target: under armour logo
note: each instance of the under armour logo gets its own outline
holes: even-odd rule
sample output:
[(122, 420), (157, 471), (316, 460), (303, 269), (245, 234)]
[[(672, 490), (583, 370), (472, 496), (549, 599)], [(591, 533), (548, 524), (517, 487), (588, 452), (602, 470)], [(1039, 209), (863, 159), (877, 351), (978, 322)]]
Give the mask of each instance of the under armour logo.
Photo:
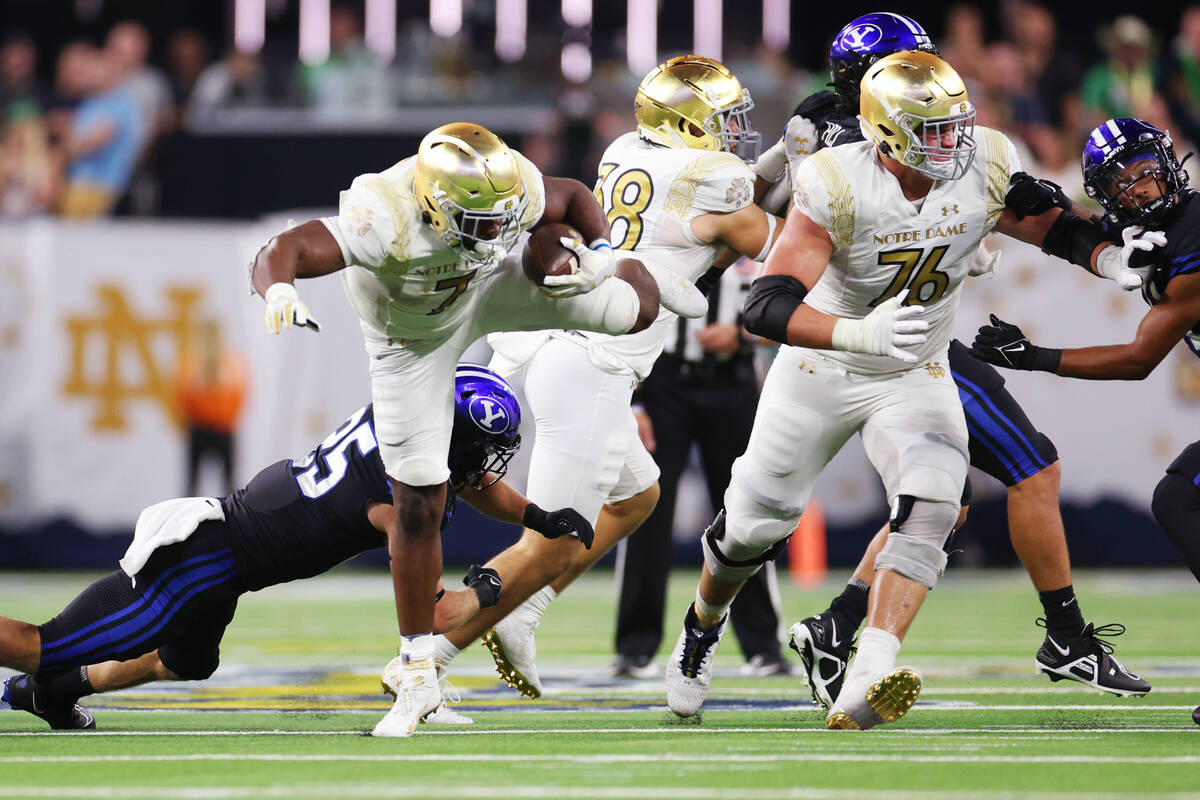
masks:
[[(494, 399), (483, 397), (476, 397), (471, 402), (469, 406), (470, 415), (473, 421), (482, 429), (491, 432), (504, 429), (507, 425), (507, 414), (503, 407)], [(497, 420), (502, 421), (500, 425), (494, 424)]]
[(959, 214), (959, 206), (956, 204), (952, 204), (949, 206), (942, 206), (941, 210), (944, 217), (955, 215)]
[(938, 362), (932, 362), (923, 366), (930, 378), (944, 378), (946, 375), (946, 369)]
[(844, 47), (851, 50), (864, 50), (877, 44), (882, 38), (882, 30), (874, 24), (865, 24), (851, 27), (843, 33), (841, 40)]

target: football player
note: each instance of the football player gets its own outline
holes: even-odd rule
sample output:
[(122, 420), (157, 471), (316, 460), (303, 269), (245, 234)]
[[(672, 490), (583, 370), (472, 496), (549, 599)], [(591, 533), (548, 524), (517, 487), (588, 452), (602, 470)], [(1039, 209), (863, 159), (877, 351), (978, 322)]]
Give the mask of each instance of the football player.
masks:
[[(1095, 638), (1096, 627), (1085, 623), (1073, 589), (1069, 557), (1058, 501), (1061, 468), (1054, 444), (1032, 424), (995, 369), (971, 356), (963, 343), (951, 339), (947, 362), (966, 415), (970, 464), (1007, 486), (1009, 529), (1013, 547), (1029, 573), (1044, 610), (1047, 634), (1035, 658), (1037, 668), (1057, 680), (1065, 676), (1117, 694), (1140, 693), (1149, 689), (1147, 682), (1132, 677), (1123, 669), (1099, 669), (1085, 678), (1073, 665), (1091, 659), (1103, 665), (1112, 658), (1106, 646)], [(816, 93), (800, 103), (783, 136), (755, 165), (758, 191), (769, 191), (786, 203), (790, 178), (806, 157), (823, 148), (863, 140), (858, 121), (859, 83), (869, 66), (883, 56), (907, 50), (937, 53), (932, 42), (918, 22), (895, 13), (871, 13), (852, 20), (835, 38), (828, 53), (833, 90)], [(825, 611), (799, 621), (789, 631), (792, 646), (801, 656), (815, 701), (828, 709), (839, 692), (858, 628), (866, 617), (875, 558), (887, 539), (887, 524), (870, 543), (847, 586)], [(1041, 185), (1024, 174), (1010, 189), (1006, 202), (1020, 203), (1022, 195), (1037, 194)], [(989, 254), (982, 247), (972, 259), (971, 274), (993, 270), (1000, 253)], [(962, 499), (964, 519), (970, 491), (968, 483)]]
[[(314, 277), (340, 271), (348, 299), (359, 316), (368, 352), (380, 452), (395, 495), (396, 533), (390, 544), (405, 689), (375, 734), (383, 736), (410, 736), (421, 716), (439, 706), (439, 691), (432, 655), (433, 592), (442, 566), (438, 523), (444, 506), (453, 402), (451, 392), (454, 367), (464, 350), (479, 337), (495, 331), (570, 328), (620, 334), (644, 329), (657, 317), (659, 298), (671, 305), (672, 288), (692, 298), (690, 314), (703, 314), (703, 296), (667, 273), (660, 293), (652, 272), (631, 260), (618, 266), (609, 240), (609, 222), (589, 190), (578, 181), (542, 176), (531, 162), (480, 125), (455, 122), (436, 129), (422, 139), (418, 153), (377, 174), (361, 174), (341, 196), (338, 216), (308, 222), (278, 235), (258, 255), (252, 267), (253, 285), (267, 301), (266, 323), (272, 333), (290, 325), (316, 326), (293, 285), (296, 277)], [(591, 245), (574, 244), (579, 266), (571, 274), (550, 276), (538, 287), (524, 275), (517, 245), (523, 233), (553, 221), (571, 224)]]
[[(157, 680), (205, 680), (217, 669), (220, 643), (242, 593), (317, 575), (360, 553), (390, 544), (395, 533), (392, 493), (381, 458), (371, 404), (356, 412), (301, 460), (282, 460), (262, 470), (243, 489), (223, 498), (186, 498), (153, 505), (140, 515), (133, 542), (120, 564), (121, 569), (93, 583), (55, 618), (38, 626), (0, 616), (0, 665), (27, 672), (6, 680), (2, 699), (47, 721), (54, 729), (89, 729), (96, 726), (90, 713), (77, 703), (81, 697)], [(550, 537), (573, 534), (590, 544), (592, 529), (572, 508), (544, 512), (500, 480), (519, 444), (520, 407), (507, 382), (480, 366), (459, 364), (454, 381), (454, 420), (449, 455), (451, 490), (442, 514), (443, 527), (454, 514), (456, 494), (489, 515), (509, 523), (522, 522)], [(498, 600), (502, 580), (495, 570), (473, 567), (466, 580), (469, 590), (438, 592), (435, 625), (440, 629), (452, 628)], [(459, 722), (452, 710), (442, 708), (436, 721)]]
[(869, 66), (860, 84), (860, 119), (868, 140), (821, 150), (802, 162), (794, 177), (793, 204), (781, 234), (747, 300), (745, 317), (749, 331), (786, 344), (768, 373), (747, 451), (735, 464), (725, 499), (726, 512), (703, 536), (705, 562), (695, 604), (690, 606), (667, 672), (668, 705), (682, 717), (698, 712), (711, 682), (712, 662), (731, 602), (744, 580), (781, 551), (808, 502), (815, 479), (853, 433), (860, 432), (868, 456), (882, 477), (891, 509), (890, 534), (875, 560), (867, 627), (825, 723), (832, 729), (865, 729), (900, 718), (914, 704), (922, 683), (917, 671), (895, 665), (902, 638), (946, 563), (944, 545), (958, 517), (968, 464), (967, 428), (957, 388), (945, 369), (957, 294), (983, 236), (995, 229), (1095, 268), (1097, 259), (1115, 258), (1128, 271), (1128, 253), (1109, 244), (1084, 251), (1079, 230), (1053, 230), (1059, 209), (1020, 220), (1004, 207), (1009, 180), (1021, 167), (1014, 147), (1001, 132), (975, 128), (975, 110), (956, 71), (930, 52), (909, 51), (889, 55)]
[[(527, 532), (519, 550), (501, 555), (490, 565), (507, 565), (509, 557), (526, 565), (514, 569), (500, 604), (436, 641), (436, 661), (445, 662), (496, 622), (486, 639), (502, 676), (526, 696), (539, 697), (542, 688), (536, 669), (534, 631), (551, 600), (620, 540), (634, 532), (656, 505), (658, 467), (639, 439), (630, 401), (633, 388), (649, 373), (678, 317), (664, 308), (648, 330), (623, 337), (569, 330), (548, 334), (510, 333), (488, 337), (497, 354), (491, 366), (503, 374), (523, 373), (526, 398), (536, 426), (527, 492), (539, 503), (567, 501), (596, 526), (597, 545), (588, 552), (564, 540), (546, 544)], [(725, 250), (763, 261), (778, 233), (778, 220), (753, 203), (754, 176), (746, 163), (756, 156), (760, 136), (750, 125), (751, 95), (722, 63), (701, 56), (685, 54), (655, 67), (640, 84), (633, 104), (638, 128), (616, 139), (602, 155), (595, 192), (613, 229), (613, 247), (693, 284), (703, 277), (715, 282), (720, 271), (709, 272)]]
[[(1123, 118), (1107, 120), (1093, 131), (1084, 146), (1082, 160), (1085, 190), (1104, 207), (1104, 224), (1122, 232), (1144, 229), (1165, 233), (1165, 244), (1142, 287), (1142, 295), (1150, 307), (1130, 343), (1091, 347), (1058, 349), (1034, 346), (1018, 327), (991, 316), (991, 325), (981, 326), (970, 351), (978, 358), (1004, 368), (1047, 371), (1065, 377), (1095, 380), (1141, 380), (1152, 372), (1181, 339), (1200, 356), (1200, 199), (1195, 191), (1187, 189), (1188, 176), (1176, 156), (1169, 134), (1144, 121)], [(1185, 558), (1189, 569), (1200, 581), (1200, 441), (1188, 445), (1166, 469), (1153, 494), (1152, 509), (1156, 519)]]

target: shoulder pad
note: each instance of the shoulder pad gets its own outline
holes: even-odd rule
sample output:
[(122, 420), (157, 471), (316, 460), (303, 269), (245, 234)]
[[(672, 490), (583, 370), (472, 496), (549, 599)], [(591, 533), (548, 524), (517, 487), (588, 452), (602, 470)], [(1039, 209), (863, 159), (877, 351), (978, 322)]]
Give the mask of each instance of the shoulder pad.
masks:
[(664, 212), (681, 219), (690, 219), (703, 213), (736, 211), (753, 203), (755, 177), (748, 165), (735, 155), (725, 152), (707, 152), (699, 155), (680, 170), (670, 184), (663, 208)]

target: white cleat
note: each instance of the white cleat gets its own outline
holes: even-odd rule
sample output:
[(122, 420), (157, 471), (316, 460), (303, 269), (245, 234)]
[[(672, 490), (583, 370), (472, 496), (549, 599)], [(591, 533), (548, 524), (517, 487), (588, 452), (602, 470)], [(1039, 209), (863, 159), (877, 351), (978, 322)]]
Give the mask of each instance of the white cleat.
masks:
[(390, 687), (396, 696), (393, 706), (372, 730), (372, 737), (411, 737), (420, 721), (441, 706), (442, 696), (436, 671), (432, 658), (401, 666), (398, 671), (398, 680), (393, 674), (394, 685)]
[(715, 629), (707, 631), (700, 628), (693, 606), (689, 606), (684, 622), (684, 627), (667, 663), (665, 674), (668, 706), (679, 717), (689, 717), (698, 713), (703, 705), (711, 683), (713, 658), (726, 626), (728, 614)]
[(860, 680), (846, 685), (836, 700), (826, 719), (827, 728), (837, 730), (867, 730), (878, 725), (894, 722), (906, 714), (914, 705), (922, 687), (922, 679), (917, 671), (909, 667), (898, 667), (872, 681), (867, 679), (865, 688)]
[(522, 695), (535, 700), (542, 695), (542, 685), (537, 671), (535, 633), (542, 616), (526, 602), (513, 611), (484, 636), (482, 642), (490, 650), (499, 675), (511, 687)]
[(642, 264), (657, 284), (660, 294), (660, 305), (679, 316), (687, 318), (697, 318), (705, 315), (708, 310), (708, 300), (695, 284), (669, 268), (654, 264), (645, 259)]
[[(434, 660), (439, 687), (443, 697), (437, 708), (422, 719), (425, 724), (461, 725), (473, 724), (474, 719), (452, 709), (451, 704), (461, 703), (461, 696), (457, 689), (447, 678), (445, 666), (435, 658)], [(381, 685), (385, 693), (396, 699), (400, 687), (401, 671), (403, 667), (402, 658), (398, 656), (389, 662), (381, 675)]]

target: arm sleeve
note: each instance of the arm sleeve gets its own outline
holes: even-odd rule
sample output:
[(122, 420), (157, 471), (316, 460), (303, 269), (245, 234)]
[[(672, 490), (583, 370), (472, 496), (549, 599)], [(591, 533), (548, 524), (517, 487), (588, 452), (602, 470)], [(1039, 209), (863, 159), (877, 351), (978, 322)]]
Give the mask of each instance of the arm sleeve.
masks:
[(1005, 199), (1007, 195), (1011, 176), (1022, 169), (1020, 158), (1013, 143), (1000, 131), (987, 128), (980, 128), (986, 164), (986, 175), (987, 189), (986, 204), (987, 216), (986, 225), (988, 232), (995, 226), (1006, 207)]
[(755, 176), (750, 167), (734, 155), (726, 153), (717, 153), (704, 155), (683, 171), (669, 191), (673, 193), (685, 191), (690, 183), (694, 188), (694, 195), (683, 218), (685, 236), (694, 244), (700, 245), (707, 244), (695, 239), (689, 224), (692, 219), (708, 213), (728, 213), (738, 211), (753, 204)]
[(371, 174), (358, 177), (349, 189), (341, 192), (338, 217), (321, 218), (322, 222), (338, 242), (345, 264), (371, 268), (378, 268), (390, 254), (401, 221), (399, 210), (391, 207), (382, 193), (392, 191), (390, 185), (378, 174)]

